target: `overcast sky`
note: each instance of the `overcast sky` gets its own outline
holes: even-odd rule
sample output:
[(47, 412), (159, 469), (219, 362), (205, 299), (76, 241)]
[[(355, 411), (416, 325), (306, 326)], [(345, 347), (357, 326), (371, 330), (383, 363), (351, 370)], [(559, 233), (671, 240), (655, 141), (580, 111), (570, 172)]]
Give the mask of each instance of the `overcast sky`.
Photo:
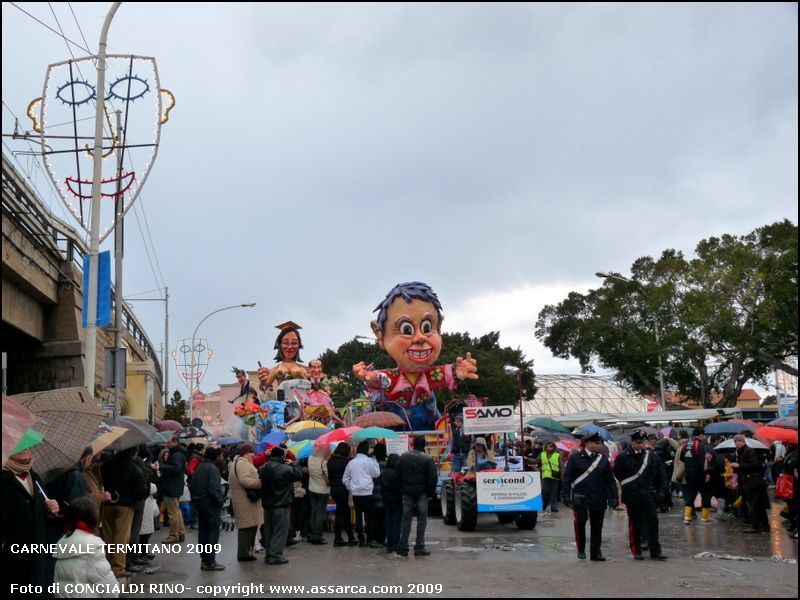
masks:
[[(373, 309), (395, 283), (420, 279), (435, 288), (444, 306), (444, 329), (477, 335), (500, 329), (502, 344), (522, 347), (538, 373), (578, 373), (577, 362), (555, 359), (532, 335), (540, 307), (599, 284), (595, 271), (627, 272), (634, 259), (675, 247), (690, 255), (699, 239), (724, 233), (741, 234), (783, 218), (798, 222), (797, 7), (795, 3), (635, 5), (498, 4), (222, 4), (123, 3), (109, 29), (109, 52), (155, 56), (163, 84), (178, 100), (163, 130), (157, 162), (127, 223), (124, 296), (154, 297), (163, 284), (170, 292), (170, 352), (211, 310), (254, 300), (257, 308), (230, 310), (211, 317), (199, 330), (215, 351), (203, 390), (232, 380), (231, 365), (249, 369), (272, 364), (275, 324), (291, 319), (303, 326), (304, 361), (357, 335), (369, 335)], [(47, 65), (70, 58), (65, 41), (9, 3), (2, 3), (2, 133), (14, 130), (13, 111), (23, 129), (32, 129), (24, 116), (28, 101), (41, 94)], [(70, 4), (92, 52), (96, 52), (103, 19), (111, 3)], [(157, 349), (163, 341), (163, 304), (139, 302), (135, 309)], [(29, 157), (18, 157), (56, 216), (68, 214)], [(84, 45), (67, 3), (52, 3), (64, 35)], [(47, 3), (24, 2), (17, 5), (58, 31), (59, 27)], [(152, 268), (134, 216), (147, 220), (156, 255)], [(4, 137), (3, 153), (28, 147)], [(180, 387), (171, 363), (170, 388)]]

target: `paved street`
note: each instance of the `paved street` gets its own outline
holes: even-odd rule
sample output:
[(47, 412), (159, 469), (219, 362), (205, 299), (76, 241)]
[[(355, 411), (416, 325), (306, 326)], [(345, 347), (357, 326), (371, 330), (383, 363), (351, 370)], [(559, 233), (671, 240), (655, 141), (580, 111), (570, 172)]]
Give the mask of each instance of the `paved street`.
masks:
[[(293, 590), (270, 590), (269, 585), (326, 586), (367, 585), (368, 591), (337, 595), (384, 597), (484, 597), (513, 596), (542, 597), (638, 596), (671, 597), (796, 597), (798, 588), (797, 542), (786, 535), (774, 504), (772, 535), (745, 534), (740, 522), (683, 525), (679, 509), (661, 517), (662, 546), (669, 562), (633, 561), (627, 546), (627, 520), (624, 512), (607, 512), (603, 551), (610, 560), (604, 564), (577, 560), (572, 532), (572, 512), (564, 507), (558, 514), (541, 514), (536, 530), (524, 532), (511, 525), (500, 525), (494, 515), (481, 515), (477, 532), (463, 533), (442, 523), (440, 518), (431, 517), (428, 530), (430, 557), (392, 560), (379, 550), (298, 544), (285, 552), (291, 563), (284, 566), (266, 566), (261, 560), (239, 564), (235, 558), (236, 532), (221, 532), (223, 551), (217, 560), (228, 567), (224, 572), (200, 572), (200, 557), (183, 554), (158, 558), (162, 568), (156, 575), (137, 575), (131, 583), (145, 585), (146, 592), (126, 595), (130, 597), (160, 597), (203, 594), (202, 585), (265, 584), (262, 592), (253, 596), (277, 595), (312, 596)], [(701, 551), (750, 558), (746, 561), (694, 557)], [(186, 590), (161, 588), (152, 593), (149, 584), (184, 584)], [(402, 586), (402, 594), (384, 590), (371, 594), (373, 586)], [(416, 588), (414, 584), (441, 584), (441, 594), (432, 586)], [(154, 542), (160, 542), (166, 534), (163, 530), (154, 535)], [(187, 535), (187, 543), (197, 539), (194, 531)], [(234, 589), (231, 597), (243, 596)]]

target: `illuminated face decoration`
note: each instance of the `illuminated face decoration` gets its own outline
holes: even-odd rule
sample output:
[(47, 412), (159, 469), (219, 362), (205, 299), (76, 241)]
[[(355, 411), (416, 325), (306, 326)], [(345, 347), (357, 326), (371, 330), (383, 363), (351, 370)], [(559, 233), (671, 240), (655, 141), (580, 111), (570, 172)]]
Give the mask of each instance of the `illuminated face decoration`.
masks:
[(380, 311), (377, 321), (373, 322), (372, 327), (381, 347), (395, 360), (400, 371), (411, 373), (420, 373), (434, 365), (438, 358), (442, 348), (441, 329), (441, 306), (436, 295), (426, 284), (415, 282), (396, 286), (376, 310)]
[(192, 348), (192, 339), (183, 339), (178, 341), (176, 349), (172, 354), (178, 373), (185, 384), (190, 390), (196, 388), (200, 383), (206, 373), (213, 351), (208, 347), (206, 339), (194, 338), (194, 348)]
[[(97, 101), (103, 102), (102, 165), (100, 195), (100, 242), (113, 230), (115, 214), (124, 215), (136, 199), (149, 174), (157, 152), (161, 128), (175, 102), (171, 93), (160, 86), (155, 60), (149, 57), (109, 55), (107, 59), (104, 90), (96, 90), (97, 74), (94, 56), (52, 64), (48, 68), (42, 97), (31, 101), (27, 113), (34, 123), (34, 129), (41, 134), (42, 151), (47, 171), (71, 213), (84, 229), (90, 231), (95, 123)], [(117, 125), (117, 111), (120, 111), (121, 125)], [(118, 155), (122, 156), (122, 165), (118, 168)]]

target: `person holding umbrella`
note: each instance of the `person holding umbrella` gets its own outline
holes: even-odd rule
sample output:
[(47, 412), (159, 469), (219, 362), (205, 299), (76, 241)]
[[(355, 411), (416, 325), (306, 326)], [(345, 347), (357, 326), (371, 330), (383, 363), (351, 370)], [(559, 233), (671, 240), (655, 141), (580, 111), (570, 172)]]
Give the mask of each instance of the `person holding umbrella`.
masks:
[(768, 516), (769, 504), (769, 499), (767, 495), (767, 483), (764, 477), (765, 464), (759, 459), (755, 450), (747, 445), (745, 436), (739, 433), (733, 437), (736, 448), (736, 461), (730, 464), (739, 475), (739, 485), (744, 491), (750, 515), (750, 527), (744, 532), (751, 533), (769, 532), (770, 528)]
[(0, 532), (0, 545), (3, 564), (3, 580), (6, 593), (10, 590), (10, 584), (26, 585), (30, 584), (46, 586), (51, 582), (47, 580), (46, 554), (28, 553), (11, 552), (11, 544), (43, 544), (47, 543), (45, 523), (46, 516), (52, 518), (60, 512), (57, 501), (48, 499), (44, 494), (42, 480), (33, 469), (33, 460), (30, 450), (26, 449), (11, 455), (3, 466), (0, 475), (0, 496), (2, 508), (2, 528)]

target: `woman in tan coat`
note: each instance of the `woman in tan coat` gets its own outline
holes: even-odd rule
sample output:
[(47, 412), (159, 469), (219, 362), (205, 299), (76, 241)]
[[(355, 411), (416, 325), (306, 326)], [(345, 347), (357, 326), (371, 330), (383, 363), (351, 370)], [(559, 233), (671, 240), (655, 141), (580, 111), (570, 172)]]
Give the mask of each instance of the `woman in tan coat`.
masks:
[(229, 470), (229, 479), (231, 499), (236, 526), (238, 530), (238, 543), (237, 558), (240, 562), (256, 560), (253, 550), (258, 529), (263, 523), (264, 518), (260, 500), (252, 500), (248, 498), (246, 489), (261, 490), (261, 481), (257, 470), (253, 463), (254, 449), (251, 444), (244, 444), (238, 449), (238, 454), (231, 463)]

